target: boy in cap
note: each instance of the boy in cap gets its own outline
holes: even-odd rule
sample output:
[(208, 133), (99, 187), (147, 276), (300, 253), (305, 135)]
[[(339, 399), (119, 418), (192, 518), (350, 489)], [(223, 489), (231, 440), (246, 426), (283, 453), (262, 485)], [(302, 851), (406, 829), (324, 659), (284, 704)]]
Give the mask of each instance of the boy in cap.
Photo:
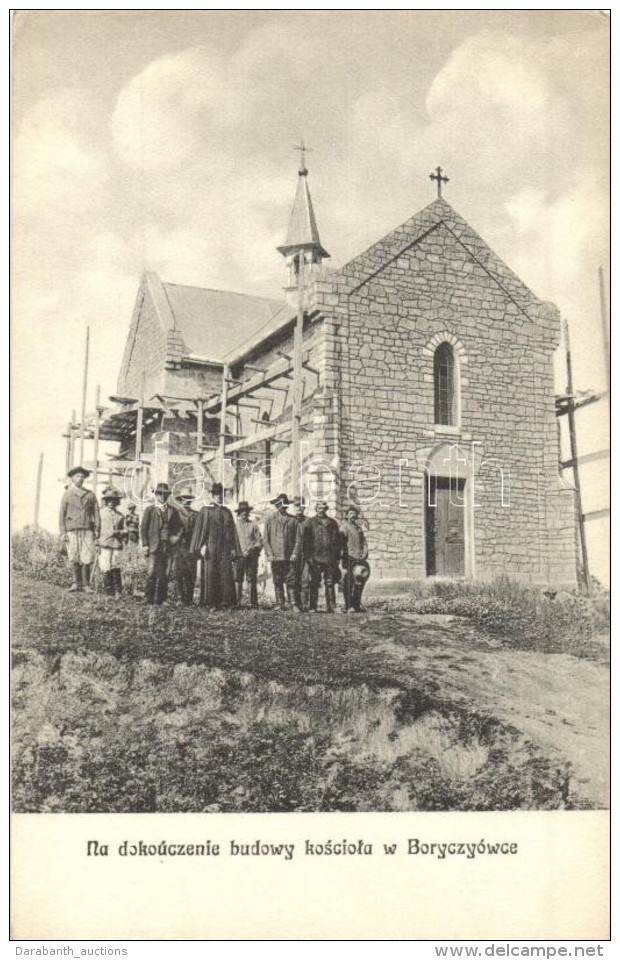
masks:
[(171, 492), (167, 482), (158, 483), (155, 489), (155, 503), (147, 506), (143, 513), (140, 531), (143, 549), (148, 561), (145, 596), (146, 603), (160, 605), (166, 602), (169, 576), (173, 548), (182, 533), (183, 526), (178, 511), (168, 503)]
[(362, 593), (365, 585), (370, 575), (370, 568), (367, 561), (368, 549), (366, 538), (363, 530), (358, 521), (359, 515), (359, 509), (354, 505), (350, 505), (346, 512), (346, 517), (340, 526), (342, 554), (342, 564), (344, 572), (343, 589), (345, 604), (345, 612), (360, 612)]
[(130, 502), (127, 508), (127, 512), (125, 516), (125, 525), (126, 539), (129, 544), (139, 544), (139, 528), (140, 524), (135, 503)]
[(325, 587), (326, 612), (333, 613), (336, 607), (335, 589), (334, 584), (340, 556), (340, 541), (338, 524), (331, 518), (327, 517), (328, 505), (323, 499), (316, 502), (316, 515), (304, 522), (302, 530), (302, 547), (305, 564), (303, 582), (304, 604), (311, 611), (317, 611), (319, 587), (323, 580)]
[(240, 501), (237, 510), (237, 519), (236, 524), (240, 550), (235, 563), (235, 578), (237, 590), (237, 602), (241, 603), (243, 592), (243, 582), (245, 577), (250, 589), (250, 604), (252, 608), (258, 608), (257, 579), (259, 558), (262, 548), (262, 537), (258, 524), (249, 518), (252, 508), (247, 501)]
[(105, 593), (117, 600), (121, 599), (122, 593), (122, 582), (120, 566), (120, 554), (123, 547), (124, 531), (124, 517), (118, 509), (121, 498), (120, 492), (109, 486), (102, 494), (103, 505), (100, 514), (99, 559), (99, 568), (103, 576)]
[(281, 609), (285, 609), (287, 604), (284, 591), (285, 584), (289, 606), (293, 604), (296, 574), (296, 564), (301, 551), (301, 527), (287, 511), (290, 502), (285, 492), (270, 501), (277, 511), (267, 518), (263, 537), (266, 557), (271, 566), (276, 603)]
[(69, 563), (72, 565), (73, 583), (69, 591), (78, 592), (93, 593), (90, 583), (91, 567), (95, 559), (96, 540), (99, 536), (100, 526), (100, 516), (97, 500), (93, 492), (83, 487), (84, 481), (91, 473), (82, 466), (77, 466), (68, 471), (69, 483), (63, 495), (60, 508), (59, 523), (60, 534), (67, 547)]
[(233, 571), (233, 564), (240, 552), (236, 528), (232, 513), (223, 503), (223, 485), (216, 481), (211, 488), (212, 502), (201, 509), (196, 521), (190, 547), (192, 554), (201, 559), (201, 605), (217, 609), (233, 607), (237, 601)]

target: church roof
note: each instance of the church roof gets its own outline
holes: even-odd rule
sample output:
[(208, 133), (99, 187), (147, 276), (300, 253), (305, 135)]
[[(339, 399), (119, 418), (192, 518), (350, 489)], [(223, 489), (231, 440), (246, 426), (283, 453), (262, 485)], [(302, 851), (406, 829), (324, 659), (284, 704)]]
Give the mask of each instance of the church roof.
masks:
[(277, 248), (285, 256), (302, 249), (314, 250), (323, 257), (329, 257), (321, 243), (307, 180), (307, 171), (303, 163), (299, 171), (296, 194), (291, 214), (285, 243)]
[(236, 352), (238, 348), (257, 333), (284, 304), (279, 300), (232, 292), (163, 282), (162, 287), (172, 315), (173, 325), (181, 334), (188, 353), (221, 363), (227, 355)]

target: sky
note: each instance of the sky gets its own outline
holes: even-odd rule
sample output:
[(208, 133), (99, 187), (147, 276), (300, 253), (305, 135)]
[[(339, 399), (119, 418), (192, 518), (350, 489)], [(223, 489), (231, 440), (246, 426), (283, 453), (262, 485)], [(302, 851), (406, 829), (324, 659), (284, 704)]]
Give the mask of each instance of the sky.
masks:
[[(64, 471), (65, 443), (61, 436), (73, 409), (80, 410), (85, 332), (90, 327), (89, 408), (98, 383), (104, 398), (113, 394), (140, 276), (148, 268), (169, 281), (278, 297), (287, 278), (277, 247), (283, 240), (296, 185), (298, 156), (292, 146), (302, 138), (308, 145), (309, 180), (322, 241), (338, 268), (433, 200), (437, 192), (428, 175), (440, 163), (450, 178), (443, 195), (540, 298), (555, 302), (570, 325), (576, 388), (602, 390), (606, 385), (598, 283), (599, 265), (608, 277), (609, 143), (609, 20), (601, 11), (82, 11), (19, 11), (13, 28), (13, 520), (16, 528), (32, 521), (38, 456), (44, 454), (41, 524), (54, 530)], [(580, 453), (608, 447), (606, 401), (579, 415)], [(585, 510), (608, 506), (606, 462), (583, 468)], [(589, 525), (594, 572), (605, 579), (607, 520)], [(558, 390), (564, 389), (563, 354), (557, 351)]]

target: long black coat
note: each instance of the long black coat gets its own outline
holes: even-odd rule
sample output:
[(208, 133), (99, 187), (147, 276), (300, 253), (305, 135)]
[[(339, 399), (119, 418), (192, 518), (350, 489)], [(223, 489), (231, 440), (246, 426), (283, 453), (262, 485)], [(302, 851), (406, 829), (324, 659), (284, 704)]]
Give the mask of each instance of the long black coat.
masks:
[[(241, 553), (233, 515), (227, 507), (217, 504), (212, 504), (203, 508), (198, 515), (193, 532), (189, 551), (201, 559), (201, 604), (205, 606), (228, 607), (235, 605), (237, 601), (233, 570), (233, 559)], [(206, 547), (205, 557), (201, 553), (201, 547)]]

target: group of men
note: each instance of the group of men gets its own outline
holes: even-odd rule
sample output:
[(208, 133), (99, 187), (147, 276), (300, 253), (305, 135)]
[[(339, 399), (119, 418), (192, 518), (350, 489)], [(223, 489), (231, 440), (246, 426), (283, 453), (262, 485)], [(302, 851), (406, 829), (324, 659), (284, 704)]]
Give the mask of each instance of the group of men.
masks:
[(318, 610), (320, 587), (324, 586), (325, 610), (330, 613), (336, 610), (336, 585), (342, 581), (345, 612), (360, 612), (363, 589), (370, 574), (367, 542), (359, 520), (359, 509), (351, 504), (341, 525), (328, 515), (328, 504), (323, 499), (316, 502), (315, 517), (306, 517), (306, 504), (298, 496), (291, 502), (285, 492), (270, 501), (275, 509), (265, 520), (263, 531), (251, 516), (252, 508), (246, 500), (238, 503), (236, 523), (232, 511), (223, 504), (223, 485), (214, 482), (211, 489), (211, 501), (198, 512), (191, 508), (196, 495), (188, 489), (173, 494), (167, 483), (159, 483), (154, 489), (154, 501), (145, 508), (140, 522), (133, 503), (124, 516), (119, 509), (121, 495), (111, 486), (103, 492), (101, 510), (94, 494), (83, 486), (90, 472), (80, 465), (69, 472), (70, 482), (62, 498), (60, 513), (60, 532), (66, 544), (73, 575), (71, 591), (94, 592), (89, 581), (93, 564), (97, 558), (106, 593), (119, 599), (122, 593), (120, 555), (126, 545), (140, 546), (147, 560), (145, 603), (159, 605), (167, 602), (169, 579), (174, 576), (179, 603), (193, 605), (197, 575), (200, 570), (200, 605), (214, 609), (228, 609), (242, 603), (244, 584), (248, 586), (250, 607), (258, 608), (258, 561), (263, 548), (271, 569), (277, 607), (301, 612)]

